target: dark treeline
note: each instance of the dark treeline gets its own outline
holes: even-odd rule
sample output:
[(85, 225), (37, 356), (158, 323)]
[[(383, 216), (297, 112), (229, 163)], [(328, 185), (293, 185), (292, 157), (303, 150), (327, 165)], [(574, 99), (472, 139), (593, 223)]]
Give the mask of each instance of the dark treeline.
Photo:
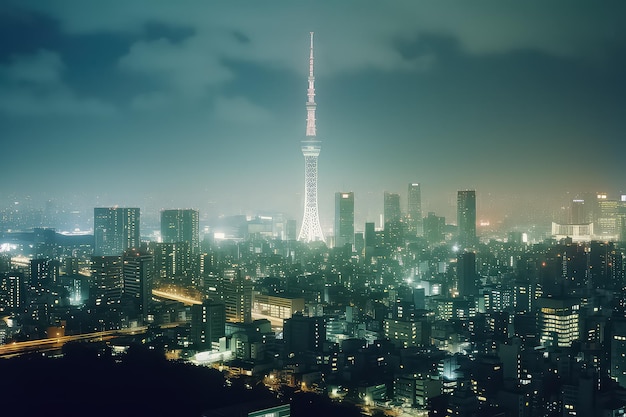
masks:
[[(249, 403), (267, 404), (271, 406), (281, 404), (274, 393), (252, 380), (235, 378), (228, 385), (224, 376), (218, 370), (164, 359), (163, 352), (140, 345), (133, 346), (121, 357), (113, 357), (105, 345), (96, 343), (73, 343), (65, 345), (62, 358), (49, 358), (36, 354), (0, 360), (0, 391), (5, 400), (0, 415), (21, 416), (64, 416), (123, 417), (154, 416), (199, 417), (213, 410)], [(289, 399), (292, 405), (292, 416), (339, 415), (347, 417), (359, 415), (358, 409), (333, 403), (328, 397), (305, 393), (285, 392), (285, 400)], [(233, 411), (233, 416), (242, 413)]]

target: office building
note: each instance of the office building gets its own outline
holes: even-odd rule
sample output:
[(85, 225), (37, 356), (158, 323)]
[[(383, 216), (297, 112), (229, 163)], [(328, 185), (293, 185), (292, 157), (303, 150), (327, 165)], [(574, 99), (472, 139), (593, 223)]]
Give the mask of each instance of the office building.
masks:
[(146, 323), (151, 308), (152, 294), (154, 275), (154, 263), (152, 255), (135, 249), (130, 249), (124, 253), (123, 260), (123, 293), (125, 298), (132, 302), (137, 314), (136, 318), (142, 323)]
[(476, 234), (476, 195), (474, 190), (466, 190), (462, 191), (458, 191), (457, 198), (457, 215), (458, 237), (458, 244), (462, 247), (472, 247), (477, 243)]
[(199, 211), (191, 209), (170, 209), (161, 211), (161, 240), (165, 243), (169, 243), (188, 242), (191, 252), (195, 254), (199, 252)]
[(298, 298), (282, 297), (257, 293), (253, 293), (253, 312), (255, 313), (274, 318), (285, 319), (289, 318), (297, 312), (303, 312), (305, 303), (303, 298)]
[(41, 259), (34, 259), (30, 260), (30, 281), (29, 283), (31, 287), (49, 287), (56, 284), (58, 282), (60, 270), (60, 261), (43, 258)]
[(445, 237), (445, 217), (436, 216), (434, 212), (429, 212), (427, 216), (423, 220), (423, 235), (426, 240), (430, 244), (436, 244), (444, 241)]
[(125, 251), (132, 248), (138, 248), (140, 244), (140, 212), (139, 208), (94, 208), (94, 237), (95, 243), (94, 256), (120, 256)]
[(354, 246), (354, 192), (337, 192), (335, 195), (335, 226), (334, 230), (335, 236), (335, 247), (342, 247), (347, 244)]
[(122, 256), (92, 256), (91, 261), (91, 279), (89, 292), (91, 301), (97, 306), (115, 304), (120, 302), (124, 286)]
[(389, 248), (397, 248), (402, 246), (404, 241), (404, 227), (400, 205), (400, 197), (398, 193), (384, 192), (384, 244)]
[(223, 275), (223, 295), (222, 299), (225, 305), (226, 320), (232, 322), (248, 323), (252, 321), (252, 282), (250, 278), (244, 275), (242, 270), (238, 268), (229, 268), (224, 270)]
[(573, 342), (579, 338), (579, 302), (574, 299), (541, 297), (537, 302), (539, 309), (537, 315), (537, 322), (541, 345), (545, 347), (551, 346), (556, 347), (569, 347)]
[(407, 202), (408, 200), (407, 215), (407, 231), (410, 236), (423, 236), (423, 230), (422, 208), (421, 197), (421, 188), (419, 183), (410, 183), (408, 186)]
[(300, 313), (296, 313), (291, 318), (284, 320), (284, 337), (286, 354), (296, 354), (304, 352), (313, 352), (321, 350), (322, 346), (326, 339), (326, 329), (325, 322), (323, 317), (308, 317), (304, 316)]
[(476, 296), (478, 292), (477, 285), (478, 277), (476, 271), (476, 254), (473, 252), (463, 252), (457, 256), (457, 289), (459, 297), (471, 297)]
[(384, 192), (384, 213), (383, 211), (385, 224), (392, 221), (400, 221), (402, 216), (401, 212), (400, 199), (399, 194), (390, 192)]
[(219, 341), (220, 338), (225, 337), (225, 325), (226, 319), (225, 310), (225, 306), (223, 302), (209, 300), (205, 300), (202, 304), (196, 304), (191, 307), (191, 342), (201, 348), (211, 348), (212, 344)]

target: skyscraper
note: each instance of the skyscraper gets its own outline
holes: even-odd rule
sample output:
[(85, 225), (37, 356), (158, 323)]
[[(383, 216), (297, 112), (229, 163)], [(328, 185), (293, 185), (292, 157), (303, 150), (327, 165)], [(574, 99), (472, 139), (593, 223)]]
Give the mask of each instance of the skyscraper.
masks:
[(140, 208), (114, 208), (94, 208), (94, 236), (95, 242), (94, 255), (99, 256), (113, 256), (120, 255), (128, 249), (134, 248), (138, 248), (140, 243)]
[(463, 247), (470, 247), (476, 244), (476, 196), (474, 190), (464, 190), (458, 191), (457, 200), (457, 215), (458, 237), (458, 244)]
[(154, 272), (154, 263), (152, 255), (135, 249), (130, 249), (124, 253), (123, 260), (123, 296), (130, 300), (136, 308), (137, 317), (141, 323), (146, 323), (150, 310), (152, 299), (152, 295)]
[(400, 197), (398, 193), (384, 192), (384, 242), (387, 247), (399, 247), (403, 244), (404, 234), (404, 227), (400, 205)]
[(457, 289), (460, 297), (469, 297), (477, 295), (477, 283), (478, 277), (476, 271), (476, 254), (473, 252), (463, 252), (457, 256)]
[(410, 183), (408, 186), (408, 203), (407, 218), (408, 222), (407, 227), (409, 233), (413, 236), (421, 236), (423, 233), (422, 210), (421, 199), (421, 189), (419, 183)]
[(354, 245), (354, 192), (337, 192), (335, 195), (335, 226), (334, 230), (335, 236), (335, 247), (341, 247), (348, 243)]
[(385, 224), (391, 221), (397, 221), (401, 220), (400, 198), (399, 194), (390, 192), (384, 192), (384, 220)]
[(164, 243), (169, 243), (188, 242), (192, 252), (196, 254), (199, 249), (199, 211), (191, 209), (170, 209), (161, 211), (161, 238)]
[(301, 141), (301, 149), (305, 159), (305, 198), (303, 219), (298, 239), (305, 242), (318, 241), (325, 241), (319, 220), (317, 194), (317, 179), (318, 175), (317, 162), (321, 147), (321, 143), (316, 136), (315, 110), (316, 110), (314, 81), (313, 32), (310, 32), (310, 55), (308, 85), (307, 95), (308, 99), (306, 104), (307, 114), (306, 134), (305, 139)]

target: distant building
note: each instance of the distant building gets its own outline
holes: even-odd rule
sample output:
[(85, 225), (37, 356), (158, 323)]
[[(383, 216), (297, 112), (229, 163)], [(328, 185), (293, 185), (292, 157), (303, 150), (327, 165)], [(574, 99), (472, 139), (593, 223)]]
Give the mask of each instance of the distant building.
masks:
[(199, 211), (191, 209), (169, 209), (161, 211), (161, 236), (162, 242), (167, 243), (188, 242), (192, 253), (199, 252)]
[(393, 248), (401, 246), (403, 242), (404, 227), (400, 205), (400, 197), (398, 193), (384, 192), (384, 242), (386, 246)]
[(115, 256), (120, 255), (128, 249), (134, 248), (138, 248), (140, 244), (140, 208), (114, 208), (94, 208), (94, 235), (95, 243), (94, 256)]
[(384, 222), (386, 223), (390, 221), (399, 221), (401, 218), (401, 213), (400, 198), (399, 194), (390, 192), (384, 192)]
[(427, 216), (423, 220), (423, 233), (424, 237), (429, 244), (436, 244), (444, 241), (445, 235), (445, 217), (436, 216), (434, 212), (429, 212)]
[(458, 244), (462, 247), (472, 247), (477, 243), (476, 234), (476, 195), (474, 190), (466, 190), (462, 191), (458, 191), (457, 198), (457, 215), (458, 237)]
[(551, 233), (554, 238), (558, 241), (563, 239), (570, 238), (574, 243), (587, 242), (593, 239), (594, 233), (594, 227), (593, 223), (579, 224), (563, 224), (552, 222)]
[(407, 217), (407, 230), (410, 235), (415, 236), (420, 236), (423, 234), (421, 192), (421, 188), (419, 183), (410, 183), (408, 186), (407, 202), (408, 200)]
[(354, 245), (354, 192), (337, 192), (335, 195), (335, 225), (334, 230), (336, 247), (342, 247), (346, 244)]

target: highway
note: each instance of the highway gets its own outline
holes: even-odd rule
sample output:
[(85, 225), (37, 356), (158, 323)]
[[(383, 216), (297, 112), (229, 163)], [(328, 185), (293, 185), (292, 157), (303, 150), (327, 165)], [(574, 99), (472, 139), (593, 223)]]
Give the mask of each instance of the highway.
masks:
[(39, 352), (60, 349), (65, 343), (73, 341), (86, 341), (109, 340), (117, 336), (145, 333), (147, 326), (143, 326), (130, 329), (110, 330), (81, 334), (56, 337), (18, 342), (13, 342), (8, 344), (0, 345), (0, 357), (9, 357), (31, 352)]

